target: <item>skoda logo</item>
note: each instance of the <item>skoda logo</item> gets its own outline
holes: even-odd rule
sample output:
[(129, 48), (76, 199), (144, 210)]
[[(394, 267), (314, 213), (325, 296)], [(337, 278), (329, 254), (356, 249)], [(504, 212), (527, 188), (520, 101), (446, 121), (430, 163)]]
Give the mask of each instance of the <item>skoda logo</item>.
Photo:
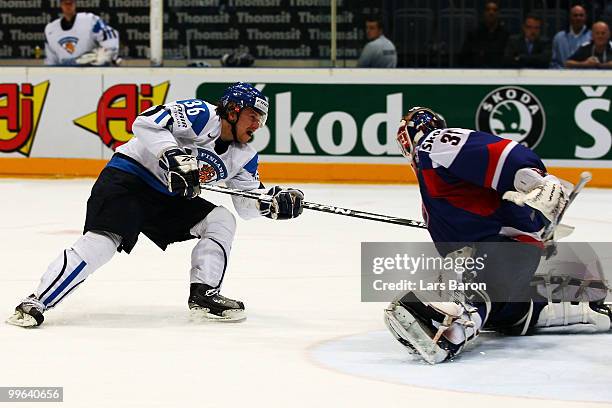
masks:
[(477, 109), (476, 118), (476, 129), (515, 141), (533, 149), (541, 140), (544, 133), (546, 119), (542, 104), (532, 93), (520, 87), (510, 86), (495, 89), (484, 98)]

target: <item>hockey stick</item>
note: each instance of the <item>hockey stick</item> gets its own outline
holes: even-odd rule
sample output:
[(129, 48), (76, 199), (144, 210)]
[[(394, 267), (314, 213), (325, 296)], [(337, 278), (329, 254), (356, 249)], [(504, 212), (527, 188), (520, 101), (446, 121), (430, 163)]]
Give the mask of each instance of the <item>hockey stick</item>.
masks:
[(550, 223), (545, 229), (543, 235), (543, 241), (547, 241), (553, 238), (555, 230), (559, 225), (568, 207), (572, 204), (576, 197), (582, 190), (585, 186), (592, 179), (592, 175), (589, 171), (585, 171), (581, 173), (580, 178), (577, 184), (575, 184), (572, 190), (569, 195), (568, 200), (565, 206), (555, 221)]
[[(427, 229), (426, 223), (419, 221), (366, 212), (316, 203), (303, 201), (303, 208), (311, 210), (346, 216), (406, 226)], [(200, 184), (201, 189), (227, 194), (249, 198), (266, 202), (272, 202), (272, 197), (268, 195), (256, 193), (251, 191), (244, 191), (220, 186), (205, 184)]]

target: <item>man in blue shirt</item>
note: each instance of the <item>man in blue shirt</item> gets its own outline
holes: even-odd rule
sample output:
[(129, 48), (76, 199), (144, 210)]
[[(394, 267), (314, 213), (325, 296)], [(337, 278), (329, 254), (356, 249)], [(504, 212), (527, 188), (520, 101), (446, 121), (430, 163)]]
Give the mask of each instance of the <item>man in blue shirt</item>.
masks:
[(587, 27), (585, 23), (587, 18), (585, 8), (579, 5), (570, 8), (570, 25), (567, 30), (560, 31), (554, 36), (553, 41), (551, 68), (563, 68), (567, 59), (583, 44), (591, 41), (591, 32)]

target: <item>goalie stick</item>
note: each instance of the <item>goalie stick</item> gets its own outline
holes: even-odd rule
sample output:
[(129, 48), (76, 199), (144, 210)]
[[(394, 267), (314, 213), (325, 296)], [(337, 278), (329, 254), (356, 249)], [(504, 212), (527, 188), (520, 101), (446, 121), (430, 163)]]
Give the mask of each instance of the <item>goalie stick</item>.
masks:
[[(426, 229), (427, 227), (424, 222), (378, 214), (344, 208), (328, 205), (304, 201), (302, 205), (306, 209), (345, 216), (365, 219), (412, 227)], [(249, 198), (266, 202), (272, 202), (272, 197), (268, 195), (255, 193), (250, 191), (244, 191), (220, 186), (205, 184), (200, 184), (201, 189), (227, 194)]]
[(568, 200), (565, 206), (555, 221), (547, 225), (542, 235), (544, 243), (545, 242), (553, 238), (555, 230), (560, 224), (561, 220), (569, 206), (572, 204), (576, 197), (582, 190), (585, 186), (592, 179), (592, 175), (589, 171), (585, 171), (581, 173), (579, 181), (574, 186), (568, 197)]

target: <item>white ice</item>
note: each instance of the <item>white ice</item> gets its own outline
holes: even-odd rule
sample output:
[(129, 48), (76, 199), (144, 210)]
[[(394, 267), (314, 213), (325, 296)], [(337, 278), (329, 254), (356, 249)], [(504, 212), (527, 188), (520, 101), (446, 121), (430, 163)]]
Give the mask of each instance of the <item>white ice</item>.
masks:
[[(27, 330), (0, 323), (0, 386), (64, 386), (64, 402), (45, 406), (76, 407), (382, 407), (481, 407), (500, 406), (601, 407), (602, 403), (572, 401), (572, 392), (540, 394), (538, 384), (554, 385), (556, 373), (563, 372), (562, 380), (581, 390), (597, 389), (595, 400), (612, 402), (609, 385), (612, 381), (612, 335), (566, 337), (493, 338), (487, 347), (484, 340), (467, 358), (450, 364), (430, 367), (414, 361), (385, 331), (382, 319), (384, 304), (360, 302), (360, 243), (364, 241), (427, 241), (426, 231), (334, 215), (306, 211), (298, 220), (278, 222), (265, 219), (240, 222), (222, 293), (245, 301), (249, 319), (237, 324), (190, 322), (186, 305), (190, 252), (195, 241), (173, 244), (164, 254), (143, 236), (131, 255), (119, 254), (47, 316), (43, 327)], [(47, 264), (80, 235), (92, 180), (44, 180), (0, 179), (0, 245), (3, 263), (0, 269), (0, 317), (3, 321), (22, 298), (32, 292)], [(307, 200), (409, 218), (420, 219), (420, 202), (416, 186), (328, 185), (302, 184)], [(565, 222), (578, 226), (571, 238), (576, 241), (608, 241), (612, 215), (609, 208), (612, 190), (586, 189), (568, 213)], [(229, 197), (209, 192), (206, 198), (232, 208)], [(549, 369), (537, 351), (545, 350), (551, 359)], [(41, 405), (20, 403), (18, 407)]]

